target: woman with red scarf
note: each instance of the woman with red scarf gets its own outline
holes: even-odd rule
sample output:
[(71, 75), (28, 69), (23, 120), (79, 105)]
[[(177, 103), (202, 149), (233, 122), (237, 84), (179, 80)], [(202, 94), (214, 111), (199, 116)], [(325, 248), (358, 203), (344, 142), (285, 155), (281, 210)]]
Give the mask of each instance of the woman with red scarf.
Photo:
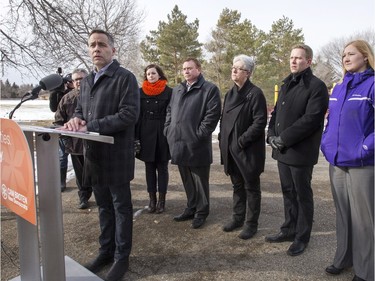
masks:
[[(136, 128), (136, 137), (139, 141), (140, 145), (140, 150), (136, 154), (137, 158), (145, 162), (147, 190), (149, 194), (150, 200), (148, 210), (149, 213), (162, 213), (165, 209), (165, 200), (169, 178), (168, 167), (168, 163), (170, 159), (169, 146), (163, 132), (166, 115), (166, 109), (171, 98), (172, 89), (166, 85), (167, 79), (163, 71), (158, 65), (150, 64), (144, 69), (144, 81), (140, 90), (140, 99), (141, 109), (139, 119)], [(157, 201), (156, 192), (159, 192), (159, 197)]]

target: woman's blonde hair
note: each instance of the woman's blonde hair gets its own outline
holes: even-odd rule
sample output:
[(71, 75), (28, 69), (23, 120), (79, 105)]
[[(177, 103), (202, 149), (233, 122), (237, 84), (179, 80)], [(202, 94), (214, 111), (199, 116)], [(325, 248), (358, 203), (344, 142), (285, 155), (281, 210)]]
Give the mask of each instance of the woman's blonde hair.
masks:
[[(357, 49), (366, 59), (367, 57), (367, 68), (370, 67), (373, 69), (374, 69), (374, 55), (373, 50), (368, 42), (364, 40), (353, 40), (345, 45), (344, 49), (350, 45), (351, 45)], [(343, 74), (345, 75), (347, 71), (343, 64)]]

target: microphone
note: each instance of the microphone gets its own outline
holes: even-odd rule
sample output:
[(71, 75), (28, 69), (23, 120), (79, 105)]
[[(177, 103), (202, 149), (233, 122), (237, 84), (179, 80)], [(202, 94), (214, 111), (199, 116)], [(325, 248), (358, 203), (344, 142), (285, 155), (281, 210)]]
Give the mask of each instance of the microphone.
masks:
[(41, 90), (51, 90), (59, 86), (63, 83), (63, 78), (58, 74), (51, 74), (41, 79), (38, 86), (32, 89), (31, 94), (32, 98), (30, 99), (35, 99), (37, 98), (40, 91)]
[(15, 108), (11, 111), (9, 115), (9, 119), (12, 119), (14, 113), (16, 109), (17, 109), (25, 102), (29, 100), (33, 100), (37, 98), (39, 94), (40, 90), (51, 90), (63, 84), (63, 78), (58, 74), (51, 74), (41, 79), (38, 86), (32, 89), (31, 93), (26, 93), (21, 99), (20, 103), (17, 104)]

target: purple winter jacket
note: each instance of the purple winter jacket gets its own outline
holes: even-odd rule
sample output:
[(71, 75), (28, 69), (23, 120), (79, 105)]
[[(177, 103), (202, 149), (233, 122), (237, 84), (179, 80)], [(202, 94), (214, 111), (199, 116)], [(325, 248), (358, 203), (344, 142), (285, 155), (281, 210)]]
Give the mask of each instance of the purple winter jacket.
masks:
[(325, 157), (329, 163), (335, 166), (348, 167), (374, 166), (374, 70), (370, 68), (361, 73), (346, 73), (342, 83), (335, 86), (329, 101), (329, 109), (328, 122), (322, 136), (321, 149)]

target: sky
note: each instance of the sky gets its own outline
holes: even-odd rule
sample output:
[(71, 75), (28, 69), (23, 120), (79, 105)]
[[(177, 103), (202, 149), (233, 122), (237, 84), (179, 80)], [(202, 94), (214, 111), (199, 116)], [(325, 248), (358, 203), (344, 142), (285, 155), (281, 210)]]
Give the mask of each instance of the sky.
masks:
[(215, 27), (220, 15), (224, 8), (232, 10), (236, 10), (241, 13), (241, 20), (248, 19), (254, 25), (265, 32), (269, 31), (273, 23), (285, 16), (292, 20), (295, 28), (301, 28), (305, 36), (305, 42), (316, 51), (335, 38), (345, 37), (370, 28), (374, 29), (375, 23), (375, 0), (369, 0), (256, 0), (161, 0), (157, 1), (143, 0), (136, 0), (138, 7), (145, 12), (146, 17), (143, 25), (144, 31), (148, 34), (150, 30), (157, 30), (159, 20), (160, 21), (168, 22), (167, 15), (171, 13), (175, 5), (178, 5), (180, 11), (187, 16), (187, 22), (191, 23), (197, 18), (200, 24), (199, 31), (200, 35), (199, 39), (202, 43), (208, 41), (210, 37), (210, 33)]
[[(204, 43), (210, 40), (210, 33), (215, 27), (220, 15), (224, 8), (232, 10), (238, 10), (241, 14), (241, 21), (247, 19), (259, 29), (269, 33), (272, 24), (284, 16), (287, 17), (293, 21), (295, 29), (301, 29), (305, 37), (305, 43), (312, 47), (315, 53), (319, 51), (322, 47), (337, 38), (344, 38), (352, 35), (356, 33), (375, 28), (375, 0), (262, 0), (258, 1), (252, 0), (161, 0), (157, 1), (143, 0), (135, 0), (139, 10), (144, 12), (145, 18), (141, 25), (143, 31), (140, 37), (142, 39), (149, 34), (149, 30), (157, 30), (159, 21), (168, 22), (167, 15), (171, 13), (175, 5), (178, 5), (180, 11), (187, 16), (187, 22), (190, 23), (197, 19), (199, 20), (199, 42)], [(3, 78), (9, 78), (10, 82), (23, 83), (38, 83), (29, 81), (19, 81), (16, 73), (8, 72)]]

